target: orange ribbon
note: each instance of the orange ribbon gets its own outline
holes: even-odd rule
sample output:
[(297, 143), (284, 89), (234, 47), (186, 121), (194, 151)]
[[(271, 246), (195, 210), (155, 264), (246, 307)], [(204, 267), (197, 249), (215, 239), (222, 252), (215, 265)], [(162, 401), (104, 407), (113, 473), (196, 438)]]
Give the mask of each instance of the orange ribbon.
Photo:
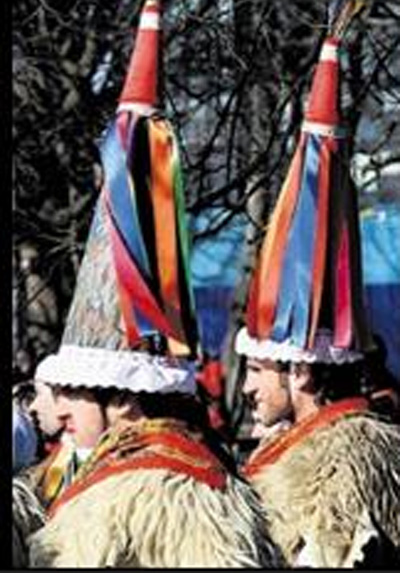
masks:
[(249, 299), (248, 321), (250, 334), (262, 338), (268, 337), (276, 310), (282, 266), (283, 254), (287, 244), (287, 239), (293, 214), (295, 210), (300, 184), (304, 151), (305, 137), (302, 133), (300, 144), (298, 146), (272, 216), (267, 234), (264, 240), (260, 256), (260, 260), (251, 289)]
[(152, 198), (157, 252), (157, 265), (164, 308), (169, 320), (173, 326), (179, 340), (184, 341), (185, 339), (181, 322), (181, 318), (178, 258), (177, 229), (175, 207), (172, 148), (173, 140), (167, 123), (163, 120), (154, 120), (149, 123), (149, 139), (151, 163), (151, 179), (150, 190)]

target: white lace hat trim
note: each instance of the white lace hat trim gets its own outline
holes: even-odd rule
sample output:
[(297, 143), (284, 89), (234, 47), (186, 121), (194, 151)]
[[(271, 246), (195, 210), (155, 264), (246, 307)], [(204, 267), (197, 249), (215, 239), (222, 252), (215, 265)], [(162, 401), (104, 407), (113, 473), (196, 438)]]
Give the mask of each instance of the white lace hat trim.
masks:
[(325, 42), (322, 47), (319, 60), (321, 62), (328, 61), (337, 62), (338, 60), (338, 45), (326, 42)]
[(148, 117), (152, 116), (156, 111), (157, 111), (155, 107), (151, 105), (146, 103), (136, 102), (123, 102), (118, 105), (117, 112), (118, 113), (123, 111), (127, 111), (136, 113), (136, 114)]
[(140, 19), (139, 30), (159, 30), (160, 28), (160, 20), (159, 15), (158, 13), (150, 12), (143, 12)]
[(328, 137), (343, 138), (347, 137), (348, 132), (345, 127), (333, 124), (314, 122), (315, 121), (304, 120), (300, 129), (304, 132), (320, 135)]
[(52, 385), (93, 388), (114, 388), (136, 392), (144, 391), (152, 393), (156, 392), (165, 393), (178, 392), (194, 394), (196, 390), (195, 377), (195, 366), (193, 362), (182, 359), (152, 356), (144, 352), (136, 352), (124, 350), (116, 351), (101, 348), (83, 347), (71, 345), (62, 345), (58, 353), (50, 355), (40, 362), (36, 370), (35, 379), (40, 380)]
[(325, 329), (321, 329), (316, 333), (314, 348), (311, 350), (305, 350), (296, 346), (288, 339), (282, 342), (277, 342), (270, 339), (259, 340), (250, 336), (246, 327), (244, 327), (237, 333), (235, 341), (235, 349), (238, 354), (246, 355), (247, 357), (261, 360), (268, 358), (274, 361), (291, 362), (299, 363), (300, 362), (312, 363), (341, 364), (352, 362), (362, 359), (363, 355), (356, 351), (336, 347), (332, 345), (332, 335), (330, 331)]

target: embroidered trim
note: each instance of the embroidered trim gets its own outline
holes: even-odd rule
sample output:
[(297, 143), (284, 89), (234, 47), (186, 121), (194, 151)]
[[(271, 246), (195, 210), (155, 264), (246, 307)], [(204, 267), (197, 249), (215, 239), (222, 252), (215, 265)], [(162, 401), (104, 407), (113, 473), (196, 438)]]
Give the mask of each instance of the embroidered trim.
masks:
[(144, 469), (166, 469), (189, 476), (212, 487), (221, 489), (226, 486), (226, 469), (216, 456), (212, 453), (204, 443), (199, 442), (200, 436), (191, 433), (186, 429), (182, 434), (182, 424), (174, 424), (174, 421), (166, 420), (159, 424), (143, 424), (131, 423), (122, 428), (117, 428), (105, 435), (101, 442), (96, 448), (91, 457), (81, 468), (74, 482), (51, 506), (47, 512), (51, 518), (60, 507), (88, 488), (106, 478), (123, 472)]
[(76, 457), (74, 448), (72, 444), (64, 443), (60, 443), (47, 457), (44, 461), (35, 468), (34, 472), (37, 480), (36, 487), (40, 498), (45, 507), (49, 507), (71, 483), (76, 473), (78, 461)]

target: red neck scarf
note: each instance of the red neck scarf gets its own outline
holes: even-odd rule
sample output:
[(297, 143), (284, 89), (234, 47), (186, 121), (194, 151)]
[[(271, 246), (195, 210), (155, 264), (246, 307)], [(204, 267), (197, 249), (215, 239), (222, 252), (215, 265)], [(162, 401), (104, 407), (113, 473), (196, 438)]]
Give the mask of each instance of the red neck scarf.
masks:
[(250, 479), (259, 472), (267, 465), (275, 463), (283, 453), (313, 433), (316, 429), (324, 427), (344, 416), (365, 411), (368, 409), (368, 403), (366, 399), (358, 397), (346, 399), (324, 406), (316, 413), (306, 417), (276, 439), (258, 448), (244, 467), (244, 475)]
[(209, 447), (205, 444), (201, 434), (188, 429), (184, 422), (170, 419), (142, 420), (135, 422), (124, 422), (109, 430), (101, 440), (87, 461), (80, 469), (73, 484), (53, 503), (49, 510), (50, 517), (65, 503), (94, 484), (110, 476), (126, 471), (132, 471), (142, 469), (166, 469), (179, 473), (185, 474), (214, 488), (224, 488), (226, 484), (226, 469), (220, 460), (210, 451)]

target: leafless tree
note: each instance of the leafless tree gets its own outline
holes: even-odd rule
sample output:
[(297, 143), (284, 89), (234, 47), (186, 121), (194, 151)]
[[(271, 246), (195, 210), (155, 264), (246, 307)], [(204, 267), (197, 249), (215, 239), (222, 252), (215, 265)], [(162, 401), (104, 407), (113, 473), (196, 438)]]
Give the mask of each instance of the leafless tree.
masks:
[[(13, 4), (13, 127), (14, 149), (13, 181), (14, 227), (14, 287), (17, 293), (14, 304), (15, 368), (21, 370), (21, 350), (30, 357), (30, 370), (38, 359), (58, 345), (99, 187), (99, 157), (97, 144), (106, 125), (113, 114), (132, 45), (142, 1), (56, 0), (19, 0)], [(242, 319), (249, 272), (264, 229), (263, 224), (280, 188), (298, 133), (303, 106), (321, 43), (327, 32), (328, 0), (282, 2), (278, 0), (163, 0), (163, 69), (162, 80), (164, 105), (177, 130), (182, 150), (188, 210), (194, 218), (205, 212), (214, 213), (206, 227), (193, 234), (194, 246), (215, 236), (239, 217), (244, 222), (246, 247), (240, 283), (232, 310), (232, 333)], [(400, 192), (395, 174), (399, 169), (400, 48), (399, 44), (400, 6), (395, 0), (370, 0), (367, 11), (354, 20), (345, 39), (349, 55), (345, 57), (342, 105), (345, 118), (355, 135), (353, 151), (355, 180), (359, 187), (361, 207), (379, 200), (398, 200)], [(225, 358), (231, 378), (226, 399), (230, 410), (240, 412), (234, 393), (238, 362), (232, 359), (229, 336)]]

